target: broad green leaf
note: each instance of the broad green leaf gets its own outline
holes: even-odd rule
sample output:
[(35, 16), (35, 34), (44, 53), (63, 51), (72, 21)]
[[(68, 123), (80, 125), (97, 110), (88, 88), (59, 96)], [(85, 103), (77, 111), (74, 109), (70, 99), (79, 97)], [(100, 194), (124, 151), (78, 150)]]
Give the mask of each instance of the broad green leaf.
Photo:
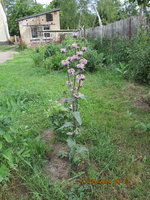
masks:
[(69, 127), (72, 127), (74, 125), (70, 122), (66, 122), (63, 126), (58, 129), (59, 130)]
[(67, 141), (68, 146), (71, 148), (76, 146), (76, 141), (70, 138), (68, 138)]
[(82, 154), (89, 153), (88, 149), (85, 147), (80, 145), (80, 147), (79, 145), (76, 151), (77, 153)]
[(13, 142), (12, 138), (9, 133), (5, 133), (3, 136), (5, 140), (9, 143), (12, 143)]
[(12, 148), (10, 148), (7, 150), (2, 154), (5, 159), (6, 159), (8, 163), (11, 168), (14, 168), (13, 156), (13, 152)]
[(72, 113), (74, 117), (80, 126), (82, 123), (82, 119), (81, 121), (80, 113), (78, 112), (72, 112)]
[(29, 158), (31, 156), (30, 151), (31, 150), (26, 150), (28, 151), (24, 151), (22, 154), (22, 157), (25, 158)]
[(0, 182), (2, 182), (9, 174), (9, 169), (4, 165), (3, 164), (0, 168)]
[(5, 130), (4, 132), (1, 128), (0, 131), (0, 136), (3, 136), (5, 134)]
[(2, 148), (2, 142), (0, 142), (0, 151)]
[(66, 134), (70, 136), (74, 134), (74, 132), (70, 132), (66, 133)]

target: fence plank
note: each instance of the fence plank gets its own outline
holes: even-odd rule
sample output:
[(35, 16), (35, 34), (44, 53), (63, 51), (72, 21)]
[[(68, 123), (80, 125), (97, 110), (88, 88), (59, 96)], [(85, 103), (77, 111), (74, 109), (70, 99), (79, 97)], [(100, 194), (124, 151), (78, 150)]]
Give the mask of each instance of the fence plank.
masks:
[(89, 36), (93, 38), (96, 38), (100, 36), (118, 37), (126, 37), (130, 39), (131, 37), (137, 33), (140, 26), (143, 25), (147, 26), (149, 31), (150, 29), (150, 20), (147, 19), (140, 16), (134, 16), (127, 19), (118, 21), (117, 21), (111, 24), (105, 25), (101, 27), (99, 26), (94, 28), (90, 28), (80, 32), (81, 34), (82, 35)]

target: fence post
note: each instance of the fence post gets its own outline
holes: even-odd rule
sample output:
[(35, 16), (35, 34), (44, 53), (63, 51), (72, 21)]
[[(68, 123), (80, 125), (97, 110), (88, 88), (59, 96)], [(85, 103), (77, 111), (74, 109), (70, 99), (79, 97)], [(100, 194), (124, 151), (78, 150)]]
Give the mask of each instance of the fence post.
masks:
[(132, 33), (132, 18), (130, 16), (129, 21), (129, 39), (131, 39)]
[(86, 30), (84, 25), (84, 39), (86, 36)]

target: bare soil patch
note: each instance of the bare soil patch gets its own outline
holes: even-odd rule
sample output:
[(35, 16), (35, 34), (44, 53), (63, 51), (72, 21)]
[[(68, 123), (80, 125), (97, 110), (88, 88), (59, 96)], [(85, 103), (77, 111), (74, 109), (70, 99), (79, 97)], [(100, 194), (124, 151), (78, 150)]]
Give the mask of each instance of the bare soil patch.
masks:
[(56, 143), (54, 142), (55, 138), (55, 135), (53, 131), (51, 130), (47, 130), (42, 134), (42, 138), (43, 138), (47, 145), (47, 148), (51, 151), (48, 156), (47, 154), (46, 161), (47, 161), (43, 170), (44, 173), (48, 175), (51, 179), (52, 181), (56, 181), (60, 179), (68, 179), (70, 176), (69, 170), (71, 166), (71, 164), (69, 160), (68, 159), (60, 158), (59, 153), (61, 151), (63, 151), (68, 152), (69, 150), (67, 145), (63, 143), (58, 142)]
[(22, 199), (27, 200), (29, 199), (29, 190), (25, 187), (27, 186), (23, 185), (21, 180), (17, 178), (15, 178), (10, 181), (12, 182), (9, 182), (8, 186), (9, 186), (7, 190), (4, 192), (3, 193), (0, 189), (0, 193), (4, 194), (1, 196), (0, 197), (1, 200), (18, 200)]
[(135, 106), (136, 106), (144, 110), (150, 110), (150, 106), (143, 96), (139, 98), (136, 98), (134, 101)]
[(143, 96), (145, 93), (145, 89), (143, 89), (142, 85), (135, 83), (128, 82), (124, 88), (124, 91), (126, 95), (132, 98), (132, 97), (136, 97)]
[(130, 81), (124, 89), (125, 94), (128, 96), (133, 103), (135, 107), (138, 107), (144, 110), (150, 110), (150, 96), (148, 88), (146, 89), (142, 87), (142, 85), (135, 83), (130, 83)]

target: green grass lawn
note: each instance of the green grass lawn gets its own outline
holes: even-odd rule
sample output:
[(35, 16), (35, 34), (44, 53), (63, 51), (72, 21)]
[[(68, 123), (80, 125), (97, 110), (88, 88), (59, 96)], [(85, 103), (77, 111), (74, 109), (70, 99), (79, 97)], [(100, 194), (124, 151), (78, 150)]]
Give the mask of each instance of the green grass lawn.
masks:
[[(50, 124), (47, 114), (50, 105), (49, 100), (56, 100), (63, 97), (63, 92), (66, 88), (65, 83), (65, 72), (48, 72), (47, 70), (33, 67), (34, 63), (30, 57), (28, 51), (23, 51), (12, 60), (0, 65), (0, 120), (1, 124), (5, 124), (6, 133), (8, 132), (11, 137), (4, 138), (7, 142), (4, 146), (4, 158), (0, 159), (5, 164), (8, 162), (10, 166), (9, 176), (9, 180), (5, 180), (6, 184), (1, 185), (0, 194), (0, 199), (5, 200), (42, 200), (65, 199), (84, 200), (88, 199), (101, 200), (134, 200), (146, 200), (150, 199), (150, 195), (148, 192), (150, 186), (148, 177), (150, 173), (149, 168), (149, 141), (148, 133), (145, 129), (146, 124), (150, 123), (150, 111), (144, 109), (144, 107), (137, 107), (133, 101), (148, 93), (148, 87), (125, 81), (117, 74), (106, 70), (91, 74), (86, 74), (86, 80), (82, 91), (86, 96), (86, 100), (82, 100), (81, 105), (81, 114), (83, 121), (82, 134), (77, 137), (78, 142), (84, 144), (89, 148), (90, 154), (90, 162), (85, 172), (86, 178), (105, 179), (111, 179), (113, 183), (107, 184), (89, 184), (81, 185), (77, 183), (72, 183), (61, 185), (61, 181), (54, 183), (48, 179), (41, 169), (44, 164), (45, 154), (45, 149), (44, 144), (39, 136), (45, 130), (49, 128)], [(122, 182), (116, 185), (113, 181), (118, 178)], [(129, 184), (124, 183), (125, 179), (131, 180)], [(9, 152), (13, 152), (11, 156), (7, 156)]]

